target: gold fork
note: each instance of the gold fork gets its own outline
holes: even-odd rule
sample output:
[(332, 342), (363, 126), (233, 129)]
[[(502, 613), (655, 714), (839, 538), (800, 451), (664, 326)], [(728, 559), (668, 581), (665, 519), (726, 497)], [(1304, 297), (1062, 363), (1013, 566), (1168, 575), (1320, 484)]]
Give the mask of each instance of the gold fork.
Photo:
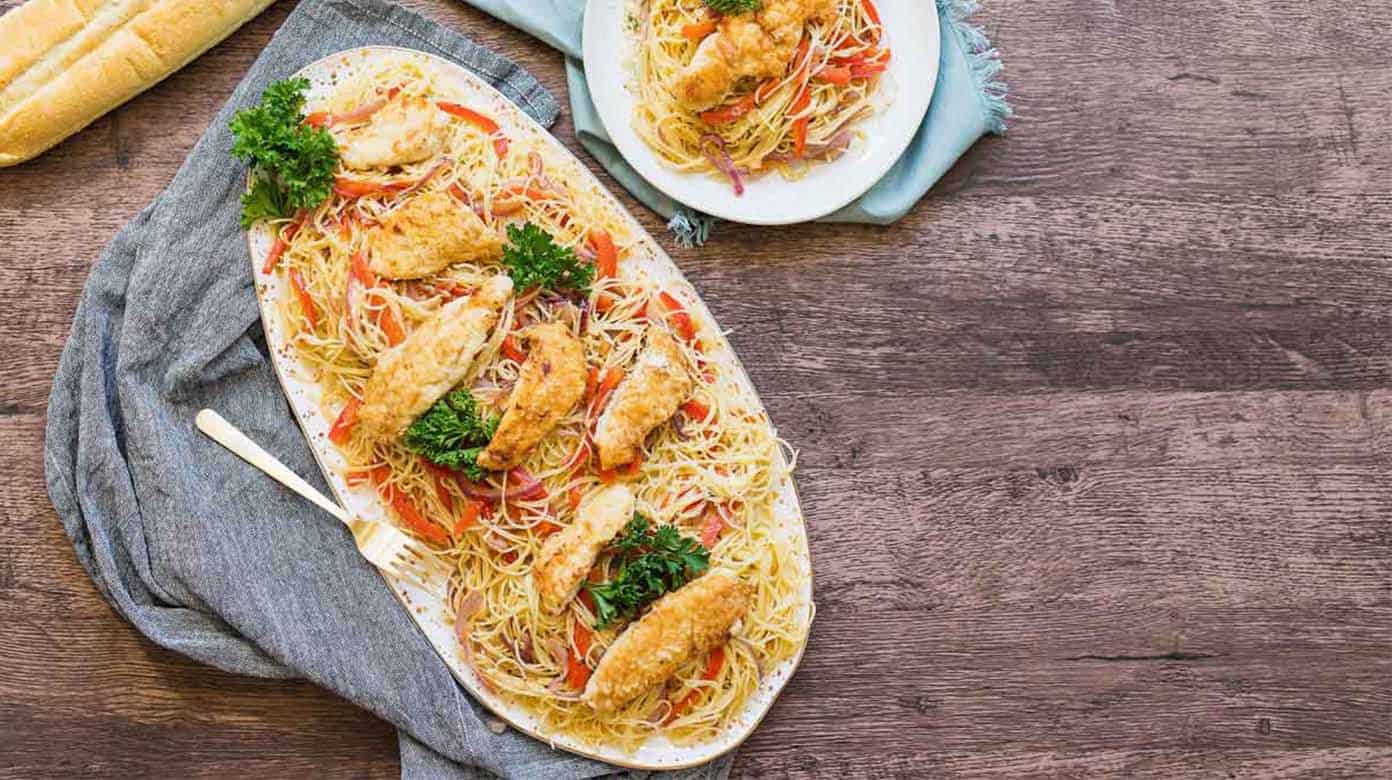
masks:
[(311, 486), (276, 458), (272, 456), (213, 410), (205, 409), (196, 414), (195, 423), (203, 433), (250, 464), (343, 522), (350, 529), (358, 549), (365, 559), (387, 574), (409, 581), (428, 592), (439, 589), (438, 581), (448, 576), (449, 568), (434, 552), (389, 524), (370, 521), (355, 517)]

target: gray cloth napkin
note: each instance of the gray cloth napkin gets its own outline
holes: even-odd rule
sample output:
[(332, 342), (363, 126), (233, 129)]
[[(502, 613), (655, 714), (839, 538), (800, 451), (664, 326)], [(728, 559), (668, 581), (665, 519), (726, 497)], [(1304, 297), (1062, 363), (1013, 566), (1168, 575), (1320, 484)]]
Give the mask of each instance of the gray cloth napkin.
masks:
[[(496, 86), (536, 119), (549, 125), (559, 110), (550, 95), (516, 65), (429, 21), (380, 0), (305, 0), (271, 41), (165, 191), (106, 246), (85, 288), (51, 393), (45, 449), (47, 490), (84, 566), (113, 608), (155, 643), (226, 671), (272, 678), (305, 677), (369, 710), (398, 727), (404, 777), (461, 778), (495, 774), (513, 778), (577, 778), (604, 775), (614, 768), (563, 753), (511, 730), (495, 735), (488, 727), (489, 715), (463, 691), (375, 571), (360, 558), (342, 524), (272, 482), (196, 432), (193, 417), (201, 407), (215, 408), (321, 489), (326, 489), (273, 374), (261, 330), (244, 236), (238, 225), (238, 199), (246, 174), (229, 153), (232, 112), (257, 102), (264, 87), (328, 53), (368, 43), (413, 47), (460, 62)], [(731, 762), (727, 758), (685, 776), (725, 777)]]

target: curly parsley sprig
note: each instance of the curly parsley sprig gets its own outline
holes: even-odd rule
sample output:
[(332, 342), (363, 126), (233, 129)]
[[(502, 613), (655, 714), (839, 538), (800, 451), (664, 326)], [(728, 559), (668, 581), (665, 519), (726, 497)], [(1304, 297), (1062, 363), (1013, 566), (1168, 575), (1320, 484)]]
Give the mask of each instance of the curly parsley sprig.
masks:
[(643, 515), (635, 514), (621, 535), (611, 545), (621, 562), (614, 578), (604, 583), (587, 583), (583, 586), (592, 595), (596, 610), (596, 627), (603, 629), (622, 619), (632, 619), (643, 608), (664, 594), (677, 589), (709, 569), (709, 552), (695, 539), (683, 536), (673, 525), (661, 525), (656, 527)]
[(468, 390), (455, 390), (437, 402), (408, 428), (405, 435), (405, 443), (407, 447), (436, 465), (460, 471), (471, 481), (480, 482), (486, 478), (488, 472), (477, 465), (477, 457), (496, 432), (499, 422), (498, 416), (484, 416), (476, 400)]
[(536, 287), (558, 292), (569, 289), (588, 296), (595, 272), (594, 265), (582, 261), (571, 248), (558, 245), (548, 233), (533, 223), (528, 222), (521, 226), (512, 224), (507, 227), (509, 245), (504, 249), (502, 261), (518, 290), (526, 290)]
[(251, 167), (253, 188), (242, 197), (241, 222), (244, 229), (259, 220), (289, 217), (295, 210), (313, 208), (329, 197), (334, 179), (333, 172), (338, 159), (336, 142), (328, 130), (303, 125), (304, 92), (310, 85), (306, 78), (294, 78), (273, 83), (263, 92), (261, 104), (237, 112), (230, 124), (234, 137), (232, 153)]

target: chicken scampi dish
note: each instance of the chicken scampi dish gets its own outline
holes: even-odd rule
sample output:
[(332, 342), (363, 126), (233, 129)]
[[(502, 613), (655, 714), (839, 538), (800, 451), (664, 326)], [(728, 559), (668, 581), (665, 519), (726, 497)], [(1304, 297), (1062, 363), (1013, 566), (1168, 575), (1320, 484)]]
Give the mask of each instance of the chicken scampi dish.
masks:
[[(383, 59), (311, 101), (305, 83), (281, 82), (234, 121), (239, 155), (252, 164), (243, 220), (270, 229), (274, 242), (257, 264), (258, 283), (277, 285), (276, 309), (290, 349), (319, 386), (330, 443), (343, 455), (347, 485), (376, 494), (393, 522), (429, 545), (453, 566), (448, 599), (460, 657), (488, 692), (523, 707), (552, 733), (633, 749), (655, 734), (679, 743), (707, 740), (729, 727), (770, 669), (798, 654), (805, 640), (812, 607), (803, 595), (808, 574), (776, 518), (775, 503), (787, 472), (777, 436), (727, 344), (686, 282), (654, 261), (659, 251), (560, 146), (539, 132), (510, 126), (440, 78), (429, 61), (404, 54)], [(321, 193), (309, 192), (314, 179), (285, 176), (243, 142), (278, 135), (290, 146), (320, 154)]]
[(811, 166), (840, 158), (863, 136), (857, 125), (884, 106), (882, 84), (892, 56), (875, 0), (630, 0), (628, 18), (633, 40), (633, 90), (638, 96), (634, 128), (664, 163), (680, 171), (706, 173), (728, 179), (736, 197), (743, 194), (745, 180), (775, 171), (795, 181)]

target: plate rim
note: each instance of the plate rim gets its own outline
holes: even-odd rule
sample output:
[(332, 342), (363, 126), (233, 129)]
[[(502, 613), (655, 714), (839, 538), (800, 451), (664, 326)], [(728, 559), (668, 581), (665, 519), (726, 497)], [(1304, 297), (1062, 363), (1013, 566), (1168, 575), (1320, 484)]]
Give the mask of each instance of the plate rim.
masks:
[[(674, 771), (705, 765), (739, 748), (761, 725), (795, 675), (805, 655), (816, 615), (814, 572), (808, 528), (792, 468), (779, 445), (776, 456), (787, 471), (786, 496), (800, 530), (801, 552), (807, 566), (807, 630), (794, 655), (780, 664), (788, 667), (787, 673), (772, 689), (767, 703), (727, 745), (712, 740), (672, 748), (697, 751), (705, 744), (715, 748), (687, 759), (666, 763), (647, 763), (633, 758), (619, 748), (604, 748), (573, 740), (559, 734), (549, 734), (520, 723), (493, 703), (489, 694), (458, 673), (429, 635), (400, 584), (377, 569), (377, 573), (449, 673), (474, 701), (509, 727), (551, 748), (622, 768), (649, 771)], [(702, 297), (670, 256), (630, 211), (568, 146), (469, 67), (436, 54), (403, 46), (371, 44), (341, 49), (307, 63), (286, 78), (304, 76), (338, 58), (382, 52), (400, 52), (429, 59), (459, 73), (476, 88), (513, 108), (516, 118), (544, 136), (565, 153), (597, 192), (610, 200), (628, 220), (637, 237), (651, 245), (690, 287), (702, 312), (712, 323), (716, 321)], [(335, 472), (323, 459), (313, 435), (291, 398), (291, 388), (281, 360), (294, 360), (277, 348), (287, 345), (283, 338), (280, 343), (268, 344), (269, 359), (283, 396), (315, 462), (338, 504), (350, 505), (333, 476)], [(274, 314), (268, 310), (271, 284), (282, 286), (278, 276), (268, 280), (259, 270), (265, 253), (257, 253), (255, 236), (268, 230), (264, 221), (243, 232), (248, 252), (253, 290), (263, 331)], [(764, 402), (740, 357), (726, 339), (726, 346), (745, 383), (753, 390), (761, 411), (768, 417)], [(323, 410), (306, 410), (322, 415)], [(508, 704), (498, 696), (499, 704)]]
[[(599, 63), (612, 58), (593, 48), (615, 40), (613, 29), (607, 30), (602, 26), (610, 8), (618, 8), (616, 29), (619, 41), (625, 38), (622, 22), (627, 0), (586, 0), (582, 29), (582, 64), (595, 112), (611, 143), (626, 163), (648, 184), (678, 204), (730, 222), (758, 226), (782, 226), (812, 222), (832, 214), (850, 205), (880, 182), (904, 156), (921, 128), (934, 97), (941, 64), (941, 18), (935, 6), (925, 2), (926, 17), (930, 19), (927, 93), (914, 125), (889, 145), (894, 154), (886, 156), (872, 177), (866, 177), (864, 185), (849, 188), (846, 195), (827, 201), (836, 205), (818, 207), (797, 215), (768, 217), (725, 207), (740, 200), (736, 197), (707, 203), (691, 203), (675, 190), (672, 183), (688, 177), (705, 178), (705, 174), (676, 172), (666, 167), (636, 133), (615, 132), (611, 122), (620, 120), (621, 106), (607, 99), (610, 88), (594, 86), (606, 82), (598, 75)], [(891, 74), (903, 76), (907, 67), (897, 57), (891, 66)], [(621, 84), (612, 93), (627, 92), (627, 87)], [(828, 165), (849, 161), (847, 155)], [(621, 117), (626, 124), (632, 121), (632, 115)], [(902, 0), (913, 7), (919, 0)], [(746, 188), (757, 186), (758, 182), (750, 182)]]

